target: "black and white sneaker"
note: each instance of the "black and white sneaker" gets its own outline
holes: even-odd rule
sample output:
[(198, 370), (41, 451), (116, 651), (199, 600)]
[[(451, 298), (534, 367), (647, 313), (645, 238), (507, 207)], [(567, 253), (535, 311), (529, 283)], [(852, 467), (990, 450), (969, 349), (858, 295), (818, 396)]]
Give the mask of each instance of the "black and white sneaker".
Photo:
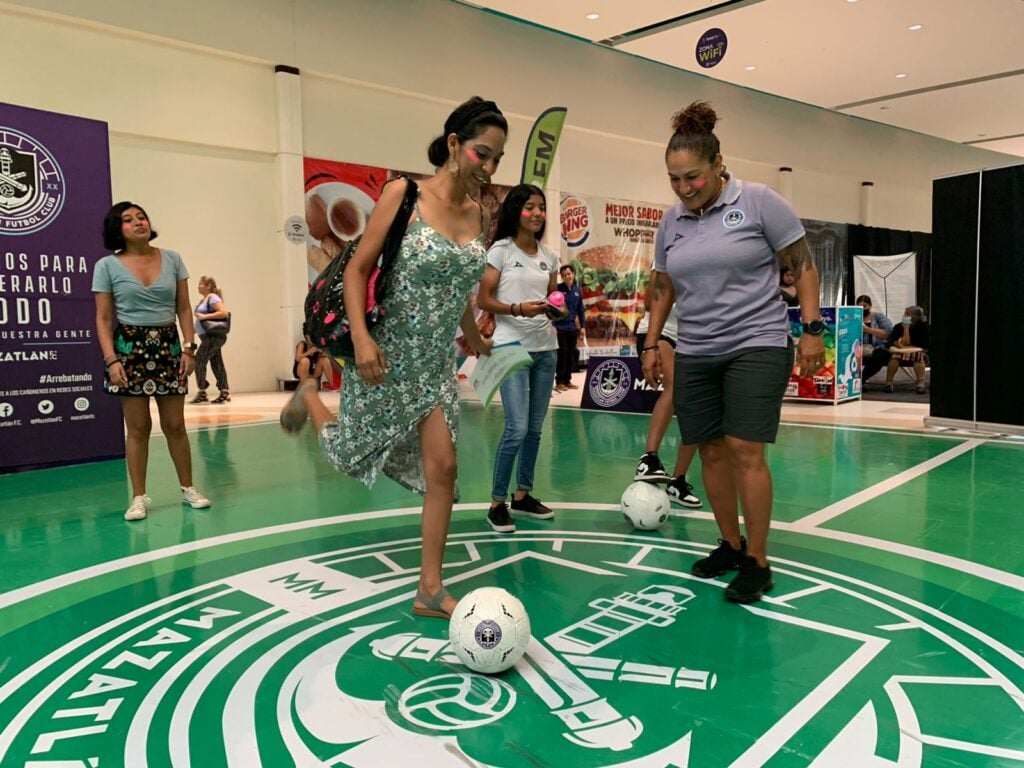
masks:
[(672, 502), (685, 507), (694, 508), (698, 508), (702, 506), (702, 500), (693, 494), (693, 486), (687, 482), (685, 476), (681, 475), (670, 482), (666, 488), (666, 492)]
[(505, 502), (501, 502), (490, 508), (487, 515), (487, 521), (490, 526), (495, 532), (504, 533), (512, 533), (516, 531), (516, 526), (510, 515), (508, 508)]
[(512, 510), (525, 515), (530, 518), (544, 520), (553, 519), (554, 513), (552, 510), (530, 494), (528, 493), (521, 499), (512, 498), (511, 507)]
[(659, 482), (666, 482), (671, 479), (665, 469), (656, 452), (647, 452), (640, 458), (635, 472), (634, 481)]

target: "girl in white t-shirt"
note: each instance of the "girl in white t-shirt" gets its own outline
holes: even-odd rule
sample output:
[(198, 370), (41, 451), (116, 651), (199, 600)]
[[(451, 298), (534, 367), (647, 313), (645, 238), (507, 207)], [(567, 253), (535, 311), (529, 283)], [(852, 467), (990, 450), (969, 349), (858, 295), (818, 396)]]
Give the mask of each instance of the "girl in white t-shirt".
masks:
[(496, 321), (493, 342), (495, 349), (504, 344), (519, 343), (530, 353), (532, 363), (511, 375), (500, 388), (506, 425), (496, 455), (488, 523), (495, 532), (509, 533), (516, 531), (506, 501), (513, 468), (518, 455), (517, 483), (511, 504), (511, 509), (534, 519), (552, 519), (553, 511), (531, 495), (542, 427), (550, 400), (555, 372), (558, 343), (551, 317), (563, 317), (566, 310), (553, 307), (545, 298), (557, 287), (558, 257), (541, 243), (546, 223), (546, 199), (540, 187), (523, 184), (510, 190), (501, 207), (494, 242), (488, 253), (487, 266), (481, 280), (478, 301), (480, 308), (494, 314)]

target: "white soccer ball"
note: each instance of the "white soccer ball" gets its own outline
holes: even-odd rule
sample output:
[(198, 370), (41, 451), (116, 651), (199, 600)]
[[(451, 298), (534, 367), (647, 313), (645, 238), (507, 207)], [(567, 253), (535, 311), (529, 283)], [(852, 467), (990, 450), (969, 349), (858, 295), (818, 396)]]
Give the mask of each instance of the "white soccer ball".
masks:
[(449, 638), (454, 654), (471, 670), (486, 674), (496, 674), (509, 669), (523, 656), (531, 636), (530, 620), (524, 607), (520, 600), (503, 589), (495, 587), (482, 587), (472, 591), (460, 599), (451, 617), (449, 627)]
[(635, 529), (646, 531), (654, 530), (660, 527), (668, 517), (671, 506), (670, 498), (660, 485), (651, 482), (637, 481), (627, 487), (621, 498), (620, 507), (624, 517)]

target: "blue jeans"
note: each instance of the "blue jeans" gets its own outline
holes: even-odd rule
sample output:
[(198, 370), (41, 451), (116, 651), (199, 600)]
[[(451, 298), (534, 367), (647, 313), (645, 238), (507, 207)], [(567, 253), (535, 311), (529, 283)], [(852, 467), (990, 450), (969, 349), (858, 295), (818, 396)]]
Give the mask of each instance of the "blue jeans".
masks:
[(543, 423), (551, 398), (557, 355), (557, 350), (531, 352), (532, 364), (517, 371), (502, 384), (500, 391), (505, 420), (504, 431), (497, 450), (493, 478), (492, 499), (503, 500), (507, 497), (508, 487), (514, 463), (518, 454), (517, 488), (529, 491), (533, 488), (535, 467), (538, 454)]

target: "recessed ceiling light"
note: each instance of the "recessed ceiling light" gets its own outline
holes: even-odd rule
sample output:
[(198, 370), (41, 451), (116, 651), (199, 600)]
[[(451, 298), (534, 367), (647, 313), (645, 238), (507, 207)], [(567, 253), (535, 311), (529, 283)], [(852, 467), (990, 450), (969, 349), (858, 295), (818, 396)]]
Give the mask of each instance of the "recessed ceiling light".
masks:
[(894, 76), (898, 79), (902, 79), (907, 77), (908, 75), (905, 73), (899, 73)]
[(752, 65), (748, 65), (750, 66), (746, 66), (745, 69), (747, 71), (752, 71), (756, 70), (756, 66)]
[(855, 3), (859, 0), (847, 0), (848, 3)]
[(918, 31), (924, 28), (922, 24), (914, 24), (910, 26), (907, 28), (911, 31)]
[(596, 13), (589, 13), (585, 15), (588, 20), (596, 20), (600, 18), (600, 14)]

